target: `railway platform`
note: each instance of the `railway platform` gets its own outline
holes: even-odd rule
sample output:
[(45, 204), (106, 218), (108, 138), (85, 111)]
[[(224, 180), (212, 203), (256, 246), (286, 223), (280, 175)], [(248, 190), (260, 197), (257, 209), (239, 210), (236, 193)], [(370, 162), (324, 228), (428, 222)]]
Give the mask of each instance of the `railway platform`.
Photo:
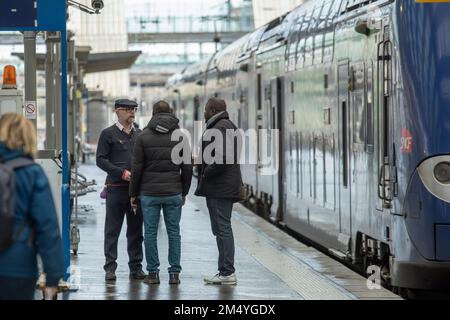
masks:
[[(169, 285), (167, 271), (167, 236), (163, 220), (160, 222), (158, 245), (161, 264), (161, 285), (148, 285), (143, 282), (129, 279), (128, 260), (124, 229), (119, 240), (117, 281), (113, 283), (104, 282), (103, 232), (105, 213), (105, 201), (99, 198), (103, 185), (97, 185), (97, 191), (79, 198), (78, 215), (80, 234), (80, 241), (77, 256), (72, 255), (71, 266), (72, 273), (71, 290), (60, 294), (62, 299), (77, 300), (318, 300), (395, 300), (400, 298), (386, 289), (369, 289), (365, 278), (318, 250), (302, 243), (239, 204), (234, 205), (232, 224), (235, 238), (236, 249), (235, 264), (238, 282), (235, 286), (220, 285), (208, 285), (203, 282), (203, 276), (215, 274), (217, 267), (217, 252), (216, 243), (210, 229), (210, 222), (204, 198), (189, 196), (183, 209), (181, 224), (182, 250), (182, 272), (180, 276), (181, 284), (177, 286)], [(98, 181), (104, 181), (104, 173), (93, 164), (88, 162), (79, 169), (82, 174)], [(144, 258), (143, 267), (145, 271), (146, 263)]]

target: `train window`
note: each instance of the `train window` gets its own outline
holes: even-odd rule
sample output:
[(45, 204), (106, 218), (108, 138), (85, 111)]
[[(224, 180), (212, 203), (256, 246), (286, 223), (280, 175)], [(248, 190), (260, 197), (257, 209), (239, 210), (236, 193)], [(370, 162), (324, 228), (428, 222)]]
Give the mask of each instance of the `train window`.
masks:
[(302, 17), (300, 17), (297, 22), (292, 24), (290, 31), (289, 30), (288, 44), (286, 52), (286, 59), (288, 59), (293, 55), (295, 55), (295, 50), (297, 42), (298, 34), (298, 24), (302, 22), (301, 21)]
[(342, 119), (342, 143), (343, 157), (342, 161), (343, 171), (343, 185), (346, 189), (348, 186), (348, 148), (347, 129), (348, 125), (347, 116), (347, 103), (346, 101), (342, 101), (341, 109)]
[(329, 5), (328, 1), (325, 0), (318, 3), (313, 12), (314, 24), (312, 25), (310, 30), (314, 30), (321, 29), (324, 27), (325, 23), (321, 23), (325, 20), (326, 14), (326, 12), (324, 17), (324, 12), (329, 10)]
[(345, 9), (343, 13), (348, 12), (359, 9), (360, 8), (370, 3), (375, 1), (359, 0), (348, 0), (345, 2), (347, 2), (346, 6), (343, 8)]
[[(257, 161), (259, 165), (261, 162), (262, 157), (261, 155), (262, 151), (261, 148), (262, 150), (261, 141), (259, 139), (260, 137), (258, 133), (257, 153)], [(262, 132), (261, 131), (263, 127), (260, 125), (258, 125), (258, 132)]]
[(318, 29), (324, 29), (327, 24), (327, 20), (330, 10), (333, 1), (326, 1), (322, 9), (319, 20)]
[(241, 115), (241, 108), (239, 108), (238, 111), (238, 116), (237, 114), (238, 118), (238, 122), (237, 120), (238, 126), (240, 128), (242, 128), (242, 125), (241, 120), (242, 122)]
[(239, 97), (239, 102), (242, 104), (246, 103), (246, 101), (247, 91), (242, 91)]
[(293, 146), (292, 143), (292, 134), (289, 134), (289, 152), (291, 163), (292, 161)]
[(270, 100), (271, 91), (269, 86), (268, 86), (264, 88), (264, 100)]
[(351, 95), (352, 95), (353, 124), (353, 144), (365, 144), (366, 134), (366, 123), (367, 119), (366, 110), (366, 106), (364, 94), (365, 86), (365, 75), (364, 64), (363, 63), (359, 64), (355, 64), (351, 69), (352, 89)]
[(365, 75), (364, 64), (357, 64), (353, 66), (352, 66), (351, 70), (352, 76), (351, 78), (352, 82), (352, 91), (363, 91), (364, 89), (364, 80)]
[(366, 148), (366, 152), (372, 153), (374, 150), (374, 126), (373, 111), (374, 113), (373, 106), (373, 71), (372, 67), (367, 69), (367, 90), (366, 94), (367, 100), (367, 121)]
[(326, 107), (323, 109), (324, 117), (324, 124), (326, 125), (330, 125), (331, 123), (331, 111), (330, 107)]
[(291, 110), (289, 113), (289, 123), (291, 124), (295, 124), (295, 110)]
[(308, 66), (312, 65), (313, 59), (313, 48), (314, 38), (313, 36), (309, 36), (306, 40), (305, 46), (304, 65), (304, 66)]
[(332, 60), (333, 53), (334, 39), (334, 31), (333, 31), (326, 33), (324, 36), (324, 40), (323, 57), (323, 61), (324, 63), (333, 61)]
[(175, 100), (174, 99), (172, 103), (174, 114), (176, 114), (177, 106), (177, 101)]
[(261, 98), (262, 92), (261, 75), (262, 74), (258, 74), (257, 77), (257, 109), (260, 110), (261, 110), (262, 106), (262, 96)]
[(297, 49), (297, 57), (296, 62), (297, 68), (302, 67), (303, 67), (304, 63), (304, 58), (306, 39), (304, 38), (302, 38), (299, 42)]
[(293, 42), (297, 43), (299, 38), (299, 36), (305, 16), (303, 15), (299, 17), (298, 18), (295, 27), (296, 36), (295, 40), (293, 37)]
[(304, 17), (300, 17), (297, 22), (293, 27), (291, 31), (291, 36), (290, 43), (288, 49), (289, 50), (287, 58), (288, 67), (288, 71), (292, 71), (295, 69), (296, 59), (296, 54), (300, 32), (301, 25), (303, 18)]
[(271, 113), (272, 120), (271, 118), (272, 122), (272, 128), (270, 129), (280, 129), (277, 127), (276, 120), (276, 108), (274, 107), (270, 108), (272, 109), (272, 115)]
[(342, 0), (334, 0), (330, 11), (328, 15), (327, 22), (327, 27), (329, 27), (333, 25), (334, 18), (339, 14), (339, 10), (340, 4), (338, 3)]
[(291, 81), (291, 83), (290, 90), (292, 94), (295, 92), (295, 86), (294, 81)]
[(182, 103), (179, 117), (181, 118), (182, 122), (182, 128), (186, 128), (186, 119), (185, 114), (186, 106), (186, 102), (183, 101)]
[(310, 24), (312, 20), (311, 15), (312, 12), (307, 12), (303, 17), (301, 28), (301, 32), (303, 35), (307, 34), (307, 33), (309, 29)]
[(301, 166), (300, 151), (301, 147), (299, 144), (299, 133), (297, 130), (296, 135), (296, 178), (297, 196), (303, 197), (303, 196), (300, 191), (300, 184), (301, 170)]
[(308, 31), (311, 33), (316, 27), (319, 20), (319, 17), (322, 5), (317, 5), (314, 9), (311, 14), (311, 20), (310, 22)]
[(364, 95), (362, 91), (352, 94), (353, 116), (353, 144), (365, 144), (366, 126), (366, 110), (364, 100)]
[(324, 35), (322, 34), (318, 34), (320, 35), (316, 35), (314, 41), (314, 53), (313, 57), (314, 59), (314, 64), (320, 64), (322, 63), (323, 51), (323, 47)]
[(194, 99), (194, 121), (199, 121), (200, 119), (200, 110), (201, 106), (200, 105), (200, 100), (199, 96), (195, 96)]
[(349, 2), (354, 1), (352, 0), (344, 0), (343, 2), (342, 0), (340, 11), (341, 14), (344, 14), (345, 13)]

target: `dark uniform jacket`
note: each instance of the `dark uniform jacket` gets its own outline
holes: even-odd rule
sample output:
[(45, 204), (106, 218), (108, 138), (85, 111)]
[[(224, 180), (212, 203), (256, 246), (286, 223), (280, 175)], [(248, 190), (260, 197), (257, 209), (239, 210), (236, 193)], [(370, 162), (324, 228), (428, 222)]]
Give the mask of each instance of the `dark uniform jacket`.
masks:
[(129, 186), (129, 182), (122, 179), (123, 172), (127, 170), (131, 171), (131, 161), (133, 148), (137, 137), (142, 130), (135, 128), (130, 135), (122, 131), (115, 124), (103, 130), (100, 136), (97, 147), (96, 160), (97, 166), (103, 170), (108, 174), (105, 184), (112, 186)]
[[(215, 163), (207, 164), (204, 157), (203, 152), (208, 145), (213, 142), (202, 139), (202, 164), (198, 166), (198, 183), (195, 195), (200, 196), (216, 198), (228, 198), (236, 201), (240, 201), (240, 193), (242, 182), (240, 167), (238, 160), (239, 159), (240, 147), (235, 139), (233, 145), (234, 151), (234, 159), (233, 164), (227, 164), (227, 151), (225, 145), (223, 151), (223, 159), (222, 164)], [(226, 130), (231, 129), (236, 130), (237, 128), (231, 121), (227, 112), (225, 111), (215, 116), (207, 125), (206, 131), (210, 129), (217, 129), (222, 134), (224, 145), (227, 141), (226, 134)]]
[(157, 196), (181, 194), (185, 197), (188, 193), (191, 185), (192, 174), (191, 153), (190, 148), (184, 151), (188, 153), (189, 163), (175, 164), (172, 160), (172, 152), (174, 147), (179, 144), (179, 141), (171, 141), (171, 137), (174, 130), (179, 128), (178, 124), (179, 120), (171, 113), (159, 113), (154, 115), (147, 126), (137, 140), (133, 155), (132, 178), (130, 188), (130, 196), (135, 197), (140, 195), (153, 196)]

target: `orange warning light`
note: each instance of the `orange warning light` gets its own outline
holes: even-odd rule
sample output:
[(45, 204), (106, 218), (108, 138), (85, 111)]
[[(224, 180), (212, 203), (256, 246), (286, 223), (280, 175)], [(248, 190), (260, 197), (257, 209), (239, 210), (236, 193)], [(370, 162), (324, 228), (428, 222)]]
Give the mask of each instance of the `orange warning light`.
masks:
[(17, 89), (16, 74), (16, 69), (15, 67), (11, 65), (8, 65), (4, 67), (3, 74), (3, 82), (2, 89)]

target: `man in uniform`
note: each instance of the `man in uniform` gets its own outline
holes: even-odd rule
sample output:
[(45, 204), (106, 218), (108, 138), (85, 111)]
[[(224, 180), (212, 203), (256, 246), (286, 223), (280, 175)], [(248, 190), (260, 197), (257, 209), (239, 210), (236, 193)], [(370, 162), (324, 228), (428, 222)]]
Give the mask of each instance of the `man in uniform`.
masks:
[(141, 280), (145, 278), (145, 274), (142, 270), (143, 251), (142, 247), (143, 239), (143, 217), (140, 209), (133, 211), (129, 196), (129, 185), (131, 178), (131, 166), (134, 143), (141, 130), (134, 125), (135, 115), (137, 108), (137, 102), (125, 99), (115, 101), (115, 110), (118, 120), (115, 124), (103, 130), (99, 138), (96, 157), (97, 166), (108, 173), (105, 185), (107, 186), (106, 213), (104, 236), (104, 246), (105, 262), (104, 269), (106, 273), (105, 281), (116, 281), (115, 273), (117, 266), (117, 252), (118, 240), (125, 215), (127, 222), (127, 248), (129, 259), (130, 279)]

